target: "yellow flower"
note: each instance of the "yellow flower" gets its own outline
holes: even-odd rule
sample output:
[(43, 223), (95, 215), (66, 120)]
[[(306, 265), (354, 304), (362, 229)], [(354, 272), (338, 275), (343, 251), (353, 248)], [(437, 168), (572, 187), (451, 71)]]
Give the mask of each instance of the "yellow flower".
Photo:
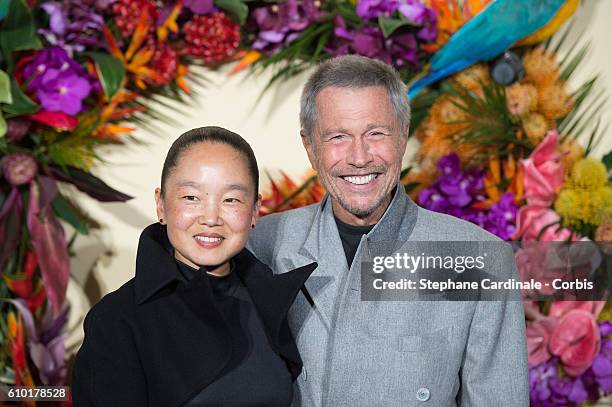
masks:
[(524, 54), (523, 63), (526, 73), (526, 79), (536, 84), (544, 84), (556, 81), (559, 76), (559, 65), (555, 56), (542, 48), (536, 48)]
[(486, 64), (481, 63), (475, 64), (456, 74), (452, 78), (453, 82), (462, 87), (468, 90), (475, 91), (480, 90), (482, 86), (488, 84), (490, 80), (489, 70)]
[(595, 239), (598, 243), (603, 252), (608, 255), (612, 255), (612, 218), (607, 218), (600, 224), (595, 233)]
[(533, 110), (537, 107), (538, 99), (538, 93), (536, 87), (530, 84), (516, 83), (506, 89), (506, 96), (508, 109), (511, 114), (517, 116), (521, 116)]
[(583, 221), (593, 225), (598, 225), (604, 221), (607, 218), (612, 215), (612, 188), (604, 186), (592, 191), (584, 190), (581, 191), (581, 205), (583, 205)]
[(593, 190), (567, 188), (562, 190), (559, 194), (555, 202), (555, 210), (561, 217), (565, 226), (573, 228), (579, 228), (584, 224), (588, 224), (597, 226), (612, 215), (612, 188), (606, 186), (602, 186)]
[(537, 146), (543, 139), (547, 132), (547, 131), (551, 129), (551, 124), (547, 121), (545, 117), (538, 113), (530, 113), (525, 116), (522, 120), (522, 125), (528, 139), (533, 146)]
[(584, 150), (580, 144), (574, 139), (567, 137), (560, 145), (559, 149), (562, 154), (562, 162), (566, 175), (568, 175), (576, 162), (584, 157)]
[(598, 160), (590, 158), (584, 158), (575, 164), (572, 169), (570, 180), (571, 183), (574, 187), (592, 190), (607, 185), (607, 172), (606, 168), (602, 162)]
[(543, 115), (549, 119), (558, 119), (567, 115), (573, 108), (574, 103), (571, 97), (565, 89), (565, 85), (558, 82), (552, 82), (539, 87), (538, 92), (538, 109)]
[(433, 121), (444, 125), (455, 126), (459, 125), (459, 128), (465, 127), (468, 116), (464, 110), (457, 106), (458, 101), (448, 96), (443, 96), (438, 98), (432, 107), (431, 112), (431, 117)]
[(560, 191), (555, 201), (554, 206), (555, 210), (564, 221), (575, 218), (573, 217), (580, 214), (576, 213), (580, 208), (580, 198), (579, 194), (576, 190), (567, 188)]

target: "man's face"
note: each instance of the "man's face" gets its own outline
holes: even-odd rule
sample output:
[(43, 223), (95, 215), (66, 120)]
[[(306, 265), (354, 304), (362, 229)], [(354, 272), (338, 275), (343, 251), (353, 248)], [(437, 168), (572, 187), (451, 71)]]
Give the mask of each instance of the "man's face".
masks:
[(391, 193), (398, 181), (401, 168), (401, 162), (406, 146), (407, 137), (401, 137), (399, 128), (394, 111), (385, 88), (377, 87), (351, 88), (326, 87), (317, 96), (317, 120), (311, 142), (307, 136), (303, 134), (303, 141), (312, 165), (318, 173), (320, 180), (331, 196), (334, 213), (340, 220), (350, 224), (363, 225), (376, 223), (383, 215), (391, 199)]

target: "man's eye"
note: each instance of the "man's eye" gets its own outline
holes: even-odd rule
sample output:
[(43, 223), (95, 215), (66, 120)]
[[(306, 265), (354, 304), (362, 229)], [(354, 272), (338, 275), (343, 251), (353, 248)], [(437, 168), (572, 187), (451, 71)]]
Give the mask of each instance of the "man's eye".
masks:
[(224, 201), (228, 203), (237, 203), (242, 202), (239, 199), (235, 198), (226, 198)]
[(196, 196), (192, 195), (185, 195), (187, 196), (183, 196), (183, 199), (190, 201), (196, 201), (199, 199)]
[(330, 141), (340, 141), (346, 136), (342, 134), (338, 134), (340, 135), (335, 135), (330, 137), (329, 140)]

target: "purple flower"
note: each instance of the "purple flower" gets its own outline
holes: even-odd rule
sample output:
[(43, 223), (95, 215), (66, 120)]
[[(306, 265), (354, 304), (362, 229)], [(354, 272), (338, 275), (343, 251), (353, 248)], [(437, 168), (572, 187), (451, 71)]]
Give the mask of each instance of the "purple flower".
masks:
[(212, 11), (214, 7), (213, 0), (184, 0), (184, 6), (190, 9), (193, 13), (198, 14), (206, 14)]
[(298, 0), (289, 0), (285, 2), (262, 7), (254, 9), (248, 22), (246, 27), (248, 31), (256, 32), (256, 37), (251, 47), (267, 55), (271, 55), (280, 50), (283, 45), (287, 45), (293, 41), (311, 24), (318, 21), (323, 18), (324, 14), (319, 8), (319, 2), (316, 0), (305, 0), (298, 2)]
[(335, 27), (334, 30), (335, 37), (325, 49), (333, 56), (338, 56), (353, 53), (382, 60), (399, 68), (407, 66), (414, 68), (418, 66), (417, 42), (415, 36), (410, 33), (401, 34), (396, 32), (386, 39), (378, 26), (368, 26), (352, 31), (348, 30), (344, 19), (340, 16), (336, 16), (334, 20)]
[(46, 385), (61, 386), (66, 384), (67, 367), (65, 357), (65, 340), (68, 334), (62, 333), (63, 327), (67, 324), (69, 307), (65, 306), (59, 315), (53, 318), (52, 307), (48, 306), (38, 326), (35, 321), (34, 317), (22, 299), (8, 300), (17, 307), (23, 319), (28, 335), (28, 344), (30, 357), (37, 369), (42, 383)]
[(49, 43), (63, 48), (70, 56), (75, 52), (81, 52), (87, 49), (91, 49), (104, 48), (105, 44), (102, 38), (102, 32), (104, 25), (104, 20), (102, 16), (103, 7), (107, 7), (109, 2), (80, 1), (76, 0), (69, 0), (62, 2), (51, 1), (43, 3), (40, 7), (49, 15), (49, 29), (43, 28), (38, 31), (42, 34)]
[(415, 0), (410, 0), (405, 4), (401, 4), (398, 8), (398, 10), (403, 16), (417, 24), (422, 24), (427, 14), (428, 10), (424, 5), (419, 2)]
[(54, 69), (48, 69), (42, 76), (41, 83), (43, 85), (36, 89), (36, 94), (44, 109), (51, 112), (60, 111), (70, 115), (75, 115), (81, 111), (83, 99), (87, 97), (91, 90), (91, 86), (87, 80), (68, 70), (61, 71)]
[(426, 42), (434, 42), (437, 38), (438, 33), (437, 26), (437, 15), (435, 11), (431, 9), (425, 9), (423, 13), (423, 27), (418, 31), (417, 36), (420, 39)]
[(82, 66), (68, 56), (67, 52), (62, 48), (55, 46), (39, 51), (33, 61), (25, 67), (24, 74), (28, 89), (34, 90), (45, 111), (60, 111), (70, 115), (75, 115), (81, 111), (83, 100), (89, 95), (92, 90), (100, 91), (100, 84), (84, 70)]
[(439, 191), (435, 188), (425, 188), (419, 193), (418, 200), (421, 205), (426, 208), (438, 212), (443, 212), (449, 205), (447, 200), (445, 196)]
[[(595, 376), (596, 381), (604, 392), (608, 393), (612, 392), (612, 340), (608, 339), (603, 339), (600, 353), (596, 356), (593, 362), (592, 368), (591, 368)], [(606, 324), (605, 330), (608, 328), (609, 320), (601, 324)]]
[(396, 10), (400, 7), (399, 0), (359, 0), (356, 5), (356, 12), (358, 16), (365, 20), (371, 19), (375, 19), (380, 16), (389, 16)]
[(489, 211), (487, 222), (484, 229), (486, 229), (504, 240), (509, 240), (516, 230), (516, 218), (518, 207), (514, 201), (514, 195), (511, 193), (507, 193), (502, 196), (499, 202), (493, 205)]

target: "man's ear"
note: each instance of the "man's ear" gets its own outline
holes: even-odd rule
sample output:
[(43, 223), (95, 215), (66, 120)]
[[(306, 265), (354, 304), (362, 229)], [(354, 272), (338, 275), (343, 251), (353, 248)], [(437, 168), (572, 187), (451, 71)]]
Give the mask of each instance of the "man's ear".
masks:
[(161, 189), (159, 187), (155, 189), (155, 193), (156, 209), (158, 219), (160, 223), (165, 224), (166, 221), (164, 204), (163, 201), (163, 197), (161, 193)]
[(300, 133), (302, 141), (302, 143), (307, 153), (312, 168), (316, 170), (314, 157), (315, 157), (314, 151), (314, 147), (310, 137), (307, 135), (304, 129), (301, 129)]

